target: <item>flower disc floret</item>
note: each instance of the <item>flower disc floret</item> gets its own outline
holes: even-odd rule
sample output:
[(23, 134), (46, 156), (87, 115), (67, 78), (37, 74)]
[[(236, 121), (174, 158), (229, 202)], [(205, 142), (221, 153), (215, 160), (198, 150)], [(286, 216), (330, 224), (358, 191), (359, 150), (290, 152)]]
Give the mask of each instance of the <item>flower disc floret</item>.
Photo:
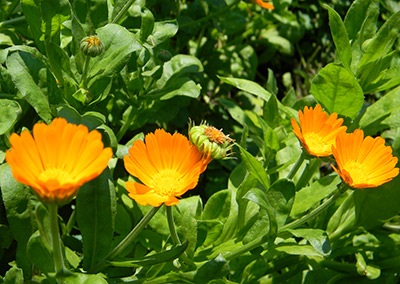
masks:
[(346, 131), (347, 127), (343, 126), (343, 119), (337, 117), (336, 112), (329, 115), (323, 111), (321, 106), (319, 104), (314, 108), (305, 106), (304, 111), (299, 110), (298, 114), (300, 126), (293, 117), (291, 121), (293, 131), (308, 154), (318, 157), (324, 157), (332, 155), (332, 145), (335, 145), (337, 135)]
[(139, 179), (142, 183), (130, 181), (126, 181), (126, 188), (131, 198), (141, 205), (149, 205), (157, 207), (164, 203), (167, 206), (175, 205), (179, 202), (178, 198), (188, 191), (192, 189), (197, 185), (200, 174), (205, 170), (210, 159), (205, 158), (203, 154), (193, 145), (189, 141), (186, 137), (178, 133), (171, 134), (162, 129), (158, 129), (153, 133), (147, 134), (144, 142), (140, 140), (136, 141), (129, 150), (129, 154), (124, 157), (124, 164), (127, 171), (133, 176)]
[(87, 126), (71, 124), (62, 118), (55, 118), (49, 126), (44, 123), (36, 123), (33, 129), (33, 135), (27, 130), (22, 131), (21, 135), (13, 133), (10, 137), (11, 149), (6, 151), (6, 161), (10, 165), (14, 178), (18, 181), (26, 185), (30, 186), (41, 199), (46, 202), (50, 202), (65, 203), (75, 196), (78, 189), (85, 183), (95, 178), (101, 174), (107, 166), (112, 154), (111, 148), (105, 148), (101, 139), (101, 134), (95, 130), (89, 132)]
[(400, 169), (396, 167), (398, 159), (392, 155), (392, 151), (391, 147), (385, 145), (385, 140), (381, 137), (374, 138), (370, 136), (364, 138), (364, 134), (362, 130), (358, 129), (349, 134), (345, 133), (339, 134), (336, 139), (336, 146), (333, 146), (333, 154), (337, 164), (337, 169), (333, 164), (332, 166), (346, 184), (352, 188), (370, 188), (377, 187), (391, 180), (398, 175)]

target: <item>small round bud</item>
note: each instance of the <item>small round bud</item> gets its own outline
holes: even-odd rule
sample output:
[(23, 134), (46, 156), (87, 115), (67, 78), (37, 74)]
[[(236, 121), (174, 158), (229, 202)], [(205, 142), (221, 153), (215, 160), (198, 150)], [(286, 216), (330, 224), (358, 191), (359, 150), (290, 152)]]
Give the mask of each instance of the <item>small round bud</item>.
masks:
[(166, 50), (162, 49), (162, 51), (161, 49), (157, 55), (157, 58), (162, 62), (167, 62), (171, 59), (172, 55), (168, 50)]
[(223, 131), (203, 123), (198, 126), (190, 126), (189, 133), (189, 138), (192, 143), (203, 153), (213, 159), (223, 159), (229, 157), (231, 148), (233, 147), (232, 141), (235, 141), (222, 132)]
[(98, 37), (94, 35), (95, 36), (88, 36), (82, 39), (80, 44), (80, 48), (81, 50), (86, 56), (95, 57), (101, 54), (104, 50), (104, 45), (102, 42)]

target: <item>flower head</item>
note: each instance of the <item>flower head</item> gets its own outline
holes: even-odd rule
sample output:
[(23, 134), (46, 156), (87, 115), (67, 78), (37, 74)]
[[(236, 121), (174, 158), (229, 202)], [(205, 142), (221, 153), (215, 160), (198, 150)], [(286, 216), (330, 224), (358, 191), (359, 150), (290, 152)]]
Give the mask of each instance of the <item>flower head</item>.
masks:
[(333, 146), (333, 152), (338, 168), (332, 165), (334, 169), (341, 177), (344, 183), (353, 188), (368, 188), (377, 187), (391, 180), (398, 175), (400, 169), (395, 167), (397, 163), (398, 159), (392, 155), (392, 151), (391, 147), (385, 145), (385, 140), (380, 137), (372, 138), (370, 135), (364, 138), (364, 134), (362, 130), (358, 129), (351, 133), (340, 133), (336, 139), (336, 146)]
[(126, 186), (130, 197), (138, 203), (142, 205), (149, 205), (157, 207), (164, 203), (168, 206), (175, 205), (180, 201), (176, 199), (197, 185), (200, 174), (205, 170), (210, 159), (205, 157), (195, 146), (190, 143), (186, 137), (178, 133), (171, 134), (161, 129), (157, 129), (154, 133), (147, 134), (144, 142), (140, 140), (136, 141), (129, 150), (129, 155), (124, 156), (124, 164), (127, 171), (133, 176), (138, 178), (143, 184), (135, 182), (127, 181)]
[(70, 124), (64, 118), (55, 118), (49, 126), (44, 123), (36, 123), (33, 129), (33, 135), (27, 130), (22, 131), (20, 135), (13, 133), (10, 137), (11, 149), (6, 151), (6, 161), (10, 165), (14, 178), (18, 181), (31, 187), (42, 200), (46, 202), (50, 202), (65, 203), (75, 196), (78, 189), (85, 183), (95, 178), (101, 174), (107, 166), (108, 162), (112, 156), (112, 152), (111, 148), (105, 148), (101, 139), (101, 134), (95, 130), (89, 132), (87, 126)]
[(205, 156), (209, 156), (213, 159), (221, 159), (225, 158), (229, 156), (229, 152), (232, 148), (233, 145), (232, 142), (235, 141), (225, 134), (220, 130), (212, 126), (203, 123), (198, 126), (190, 125), (189, 130), (189, 139)]
[(93, 35), (94, 36), (88, 36), (82, 39), (80, 44), (80, 48), (82, 52), (86, 55), (91, 57), (95, 57), (103, 53), (105, 47), (104, 46), (103, 42), (97, 36)]
[(338, 134), (346, 131), (347, 127), (343, 126), (342, 127), (343, 119), (337, 118), (337, 114), (333, 113), (330, 115), (323, 111), (321, 106), (317, 105), (314, 109), (306, 106), (304, 109), (304, 114), (300, 109), (298, 113), (300, 123), (300, 127), (294, 118), (291, 119), (291, 123), (295, 134), (300, 141), (302, 145), (310, 155), (320, 157), (330, 156), (332, 153), (332, 145), (335, 145), (336, 137)]
[(265, 9), (272, 10), (274, 10), (274, 6), (273, 4), (268, 2), (264, 2), (263, 0), (253, 0), (254, 3), (259, 6)]

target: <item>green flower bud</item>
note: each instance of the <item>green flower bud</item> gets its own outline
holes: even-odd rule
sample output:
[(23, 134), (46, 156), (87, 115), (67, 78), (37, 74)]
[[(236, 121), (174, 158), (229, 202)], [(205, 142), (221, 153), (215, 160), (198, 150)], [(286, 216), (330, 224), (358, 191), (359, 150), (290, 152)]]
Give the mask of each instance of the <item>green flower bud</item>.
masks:
[(86, 56), (95, 57), (101, 54), (104, 50), (104, 45), (102, 42), (98, 37), (94, 35), (95, 36), (88, 36), (82, 39), (80, 44), (80, 48), (81, 50)]
[(227, 136), (222, 131), (212, 126), (203, 123), (198, 126), (190, 126), (189, 133), (189, 139), (200, 151), (206, 155), (208, 155), (213, 159), (221, 159), (228, 158), (231, 153), (232, 143), (234, 140)]
[(167, 50), (161, 49), (163, 50), (160, 50), (157, 56), (158, 59), (162, 62), (167, 62), (171, 59), (172, 55), (171, 52), (170, 52)]

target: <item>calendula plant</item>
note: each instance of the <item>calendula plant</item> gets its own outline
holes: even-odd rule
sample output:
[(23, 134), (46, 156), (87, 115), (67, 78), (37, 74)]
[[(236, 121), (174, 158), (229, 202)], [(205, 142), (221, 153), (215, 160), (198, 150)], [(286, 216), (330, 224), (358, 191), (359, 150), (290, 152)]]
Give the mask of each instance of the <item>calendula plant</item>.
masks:
[(282, 1), (199, 0), (187, 1), (21, 1), (4, 1), (0, 15), (0, 283), (367, 283), (397, 283), (400, 278), (400, 225), (399, 130), (398, 27), (400, 7), (392, 1), (365, 0), (318, 3), (292, 0)]

